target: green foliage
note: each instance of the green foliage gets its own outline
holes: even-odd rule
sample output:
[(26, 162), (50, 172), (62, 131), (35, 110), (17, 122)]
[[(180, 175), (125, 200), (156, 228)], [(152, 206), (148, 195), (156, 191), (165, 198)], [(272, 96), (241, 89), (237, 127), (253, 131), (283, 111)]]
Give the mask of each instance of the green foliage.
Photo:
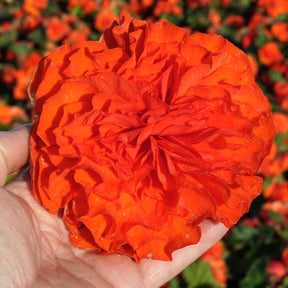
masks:
[(41, 51), (42, 53), (42, 51), (45, 47), (47, 41), (46, 38), (45, 31), (44, 27), (41, 26), (36, 29), (28, 34), (27, 37), (27, 39), (31, 41), (36, 45), (38, 46)]
[(18, 36), (18, 32), (15, 30), (10, 30), (12, 31), (0, 33), (0, 48), (9, 47), (13, 46), (13, 45), (16, 40)]
[(279, 72), (274, 70), (269, 70), (268, 74), (274, 82), (286, 82), (286, 78)]
[(0, 131), (9, 131), (11, 129), (10, 126), (8, 126), (4, 124), (0, 123)]
[(278, 286), (277, 288), (287, 288), (288, 286), (288, 276), (287, 276), (283, 279), (283, 283)]
[(176, 278), (171, 279), (169, 282), (169, 288), (178, 288), (182, 287), (180, 285), (180, 281), (179, 279), (175, 277)]
[(74, 5), (76, 6), (72, 9), (71, 14), (79, 17), (82, 18), (86, 15), (85, 14), (82, 9), (80, 4), (76, 4), (78, 5)]
[(208, 10), (204, 10), (196, 8), (197, 9), (188, 8), (187, 11), (187, 15), (185, 19), (187, 24), (189, 25), (192, 30), (203, 31), (209, 27), (210, 25), (211, 27), (211, 23), (208, 19)]
[(268, 260), (264, 257), (260, 257), (262, 258), (257, 259), (251, 264), (250, 268), (245, 276), (240, 282), (239, 288), (260, 288), (264, 287), (267, 282), (267, 277), (268, 275), (266, 271), (267, 261)]
[(16, 54), (29, 55), (30, 51), (31, 53), (31, 48), (26, 44), (28, 43), (19, 43), (21, 44), (16, 44), (12, 46), (11, 46), (10, 50), (14, 53)]
[(178, 26), (181, 26), (181, 22), (182, 23), (184, 19), (184, 15), (183, 14), (179, 16), (175, 17), (177, 16), (167, 13), (162, 13), (160, 17), (160, 19), (166, 19), (170, 22)]
[[(252, 4), (251, 0), (235, 0), (231, 2), (228, 7), (232, 10), (232, 9), (237, 11), (239, 14), (243, 14), (249, 10), (250, 9), (251, 9)], [(232, 11), (230, 11), (230, 14), (233, 14)]]
[(257, 240), (257, 231), (255, 228), (251, 228), (248, 226), (244, 225), (240, 225), (231, 230), (231, 231), (228, 237), (228, 241), (230, 245), (233, 245), (234, 250), (239, 250), (243, 249), (246, 245), (251, 245), (253, 246)]
[(8, 175), (8, 177), (7, 177), (5, 185), (6, 185), (14, 179), (16, 175), (15, 173)]
[[(231, 230), (231, 232), (225, 240), (227, 247), (227, 264), (229, 268), (229, 287), (242, 288), (269, 287), (269, 278), (267, 272), (268, 258), (276, 259), (280, 257), (281, 250), (285, 247), (285, 241), (283, 237), (286, 235), (281, 235), (275, 230), (274, 226), (265, 225), (261, 225), (251, 228), (245, 225), (238, 225)], [(276, 213), (274, 219), (281, 222), (282, 220), (279, 216), (277, 219)]]
[(269, 42), (269, 39), (264, 32), (264, 27), (263, 25), (259, 25), (258, 28), (257, 36), (255, 40), (254, 41), (255, 45), (257, 48), (261, 48), (264, 45)]
[(209, 264), (209, 263), (206, 262), (200, 259), (199, 259), (193, 263), (186, 268), (183, 272), (182, 275), (186, 283), (188, 288), (216, 288), (220, 287), (213, 276), (212, 270)]
[(276, 134), (275, 139), (274, 141), (276, 142), (278, 149), (278, 153), (283, 153), (288, 151), (288, 134), (286, 133), (278, 133), (280, 134)]
[(60, 12), (60, 8), (57, 2), (59, 1), (49, 1), (48, 5), (44, 12), (42, 13), (47, 14), (45, 13), (52, 15), (56, 15)]

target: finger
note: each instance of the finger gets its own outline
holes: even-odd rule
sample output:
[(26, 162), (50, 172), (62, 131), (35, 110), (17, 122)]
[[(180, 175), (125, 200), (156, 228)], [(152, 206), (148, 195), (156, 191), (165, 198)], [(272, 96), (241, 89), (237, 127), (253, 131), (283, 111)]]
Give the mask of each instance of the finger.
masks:
[(20, 168), (27, 162), (28, 158), (28, 149), (29, 137), (32, 126), (30, 123), (26, 125), (20, 126), (14, 129), (7, 132), (0, 132), (0, 185), (3, 186), (5, 182), (8, 175), (16, 171)]
[(173, 253), (173, 261), (169, 262), (150, 260), (145, 259), (141, 261), (140, 267), (141, 273), (145, 278), (145, 283), (147, 287), (160, 287), (160, 286), (174, 277), (187, 267), (190, 264), (196, 260), (205, 252), (215, 244), (228, 232), (228, 228), (219, 222), (215, 223), (209, 220), (205, 220), (201, 225), (202, 232), (202, 236), (198, 244), (185, 247), (185, 248), (178, 250)]
[(36, 276), (40, 265), (40, 250), (38, 238), (39, 234), (37, 227), (34, 225), (33, 216), (31, 209), (22, 199), (3, 189), (0, 189), (0, 215), (0, 267), (0, 279), (1, 287), (32, 287), (32, 283)]

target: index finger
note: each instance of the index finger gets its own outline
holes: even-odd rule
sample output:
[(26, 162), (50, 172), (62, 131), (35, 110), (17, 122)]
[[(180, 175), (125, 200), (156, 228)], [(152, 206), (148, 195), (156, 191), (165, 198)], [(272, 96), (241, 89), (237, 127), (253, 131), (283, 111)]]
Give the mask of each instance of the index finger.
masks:
[(196, 260), (205, 252), (215, 244), (228, 232), (228, 228), (224, 226), (221, 222), (214, 222), (210, 220), (205, 220), (199, 225), (201, 226), (202, 234), (200, 241), (196, 245), (191, 245), (173, 252), (173, 261), (167, 262), (162, 261), (152, 260), (145, 259), (141, 261), (139, 268), (141, 270), (141, 274), (146, 276), (144, 277), (147, 287), (160, 287), (164, 283), (168, 281), (185, 269), (188, 265), (192, 263)]
[(2, 187), (5, 183), (8, 175), (16, 171), (22, 167), (26, 163), (28, 159), (28, 147), (30, 132), (33, 124), (27, 124), (18, 127), (14, 129), (7, 132), (0, 132), (0, 184)]

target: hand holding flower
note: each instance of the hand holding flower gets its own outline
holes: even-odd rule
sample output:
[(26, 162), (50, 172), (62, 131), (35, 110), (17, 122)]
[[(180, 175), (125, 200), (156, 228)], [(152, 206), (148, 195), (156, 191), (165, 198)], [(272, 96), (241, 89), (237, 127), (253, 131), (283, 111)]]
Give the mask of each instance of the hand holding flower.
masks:
[[(137, 264), (129, 256), (109, 255), (99, 255), (91, 251), (77, 249), (70, 244), (69, 235), (60, 215), (53, 215), (48, 212), (33, 198), (31, 188), (29, 175), (24, 173), (7, 185), (1, 188), (0, 198), (0, 239), (1, 243), (0, 248), (0, 280), (2, 288), (39, 287), (43, 288), (58, 287), (71, 287), (84, 288), (99, 287), (104, 288), (115, 287), (119, 288), (140, 287), (159, 287), (177, 274), (220, 239), (228, 231), (222, 223), (214, 224), (209, 221), (202, 223), (202, 238), (198, 244), (176, 251), (173, 255), (173, 261), (169, 262), (150, 260), (146, 259)], [(31, 127), (27, 125), (8, 132), (0, 132), (0, 172), (1, 186), (3, 186), (9, 173), (19, 170), (26, 163), (28, 156), (28, 142)]]

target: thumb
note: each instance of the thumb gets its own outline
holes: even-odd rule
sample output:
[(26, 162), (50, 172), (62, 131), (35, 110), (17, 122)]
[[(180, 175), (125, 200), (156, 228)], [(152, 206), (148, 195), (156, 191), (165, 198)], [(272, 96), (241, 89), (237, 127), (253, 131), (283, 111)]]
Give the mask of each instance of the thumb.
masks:
[(27, 124), (18, 127), (14, 129), (7, 132), (0, 132), (0, 184), (2, 187), (5, 183), (6, 179), (9, 174), (14, 172), (21, 168), (25, 164), (28, 159), (28, 148), (29, 138), (32, 126), (32, 124)]

